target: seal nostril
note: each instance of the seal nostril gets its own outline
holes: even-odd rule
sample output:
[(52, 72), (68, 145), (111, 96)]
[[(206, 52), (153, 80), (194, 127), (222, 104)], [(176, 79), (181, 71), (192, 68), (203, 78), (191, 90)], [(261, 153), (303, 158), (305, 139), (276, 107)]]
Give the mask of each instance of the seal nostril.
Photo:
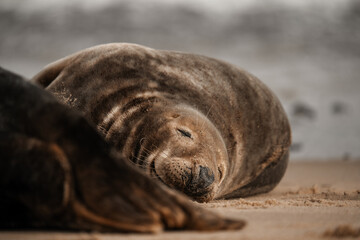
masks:
[(208, 167), (206, 167), (200, 166), (199, 177), (198, 183), (199, 187), (204, 188), (206, 188), (213, 183), (215, 178), (214, 177), (214, 173), (213, 175)]
[(184, 193), (197, 200), (198, 201), (202, 201), (210, 194), (212, 190), (211, 186), (215, 179), (214, 175), (211, 170), (207, 167), (203, 166), (199, 166), (194, 169), (198, 169), (198, 174), (195, 174), (196, 171), (192, 171), (192, 177), (188, 180), (190, 180), (188, 184), (186, 186), (184, 190)]

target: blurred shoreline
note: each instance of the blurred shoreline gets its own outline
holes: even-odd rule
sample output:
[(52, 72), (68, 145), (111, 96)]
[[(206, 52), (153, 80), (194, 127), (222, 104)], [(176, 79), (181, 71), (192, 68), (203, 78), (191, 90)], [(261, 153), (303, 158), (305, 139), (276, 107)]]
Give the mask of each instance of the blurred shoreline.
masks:
[(0, 65), (30, 78), (47, 64), (74, 52), (94, 45), (112, 42), (132, 42), (155, 48), (182, 51), (196, 53), (225, 60), (256, 75), (278, 95), (289, 117), (293, 131), (292, 159), (297, 160), (314, 158), (319, 159), (334, 159), (355, 160), (360, 158), (360, 78), (360, 2), (355, 0), (339, 1), (243, 1), (183, 1), (120, 1), (108, 0), (96, 4), (97, 1), (35, 1), (5, 0), (0, 3)]

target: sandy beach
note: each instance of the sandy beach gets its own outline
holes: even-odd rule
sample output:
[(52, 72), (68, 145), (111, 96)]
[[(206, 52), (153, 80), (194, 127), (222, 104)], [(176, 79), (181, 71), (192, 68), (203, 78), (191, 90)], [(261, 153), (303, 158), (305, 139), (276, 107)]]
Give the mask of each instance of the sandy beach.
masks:
[(239, 231), (207, 232), (173, 231), (155, 235), (147, 234), (103, 234), (95, 232), (0, 231), (0, 240), (59, 240), (172, 239), (277, 239), (360, 239), (360, 104), (360, 27), (360, 0), (294, 0), (246, 1), (224, 0), (210, 1), (172, 0), (108, 0), (104, 1), (88, 0), (1, 0), (0, 8), (0, 66), (13, 71), (29, 79), (49, 63), (80, 50), (99, 44), (114, 42), (136, 43), (157, 49), (165, 49), (199, 54), (224, 60), (250, 72), (261, 79), (280, 99), (288, 116), (292, 130), (291, 160), (285, 176), (278, 186), (270, 193), (242, 199), (218, 200), (200, 205), (224, 216), (246, 220), (247, 226)]
[(23, 239), (45, 240), (49, 239), (82, 240), (104, 240), (127, 239), (137, 240), (144, 239), (170, 239), (174, 240), (181, 239), (311, 239), (360, 239), (360, 161), (338, 161), (322, 162), (297, 161), (290, 163), (284, 178), (276, 189), (269, 193), (243, 199), (219, 200), (201, 205), (222, 215), (230, 217), (243, 219), (247, 221), (247, 226), (241, 231), (227, 231), (208, 233), (184, 231), (168, 232), (154, 235), (148, 234), (114, 234), (61, 232), (35, 231), (0, 231), (0, 239), (8, 240)]

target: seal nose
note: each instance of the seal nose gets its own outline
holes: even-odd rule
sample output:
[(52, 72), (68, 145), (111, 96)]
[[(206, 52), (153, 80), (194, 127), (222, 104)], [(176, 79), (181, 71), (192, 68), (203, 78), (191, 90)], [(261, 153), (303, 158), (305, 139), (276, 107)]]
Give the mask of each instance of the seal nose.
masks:
[[(215, 179), (214, 175), (211, 170), (207, 167), (203, 166), (199, 166), (199, 167), (198, 171), (194, 171), (192, 174), (192, 178), (191, 178), (189, 183), (185, 186), (184, 192), (195, 200), (202, 202), (207, 201), (212, 198), (211, 192), (213, 186), (211, 186)], [(198, 172), (198, 174), (194, 174), (194, 172)]]
[(199, 177), (194, 179), (193, 179), (192, 183), (196, 183), (194, 184), (198, 186), (198, 188), (202, 188), (204, 189), (211, 185), (214, 181), (214, 175), (208, 167), (200, 166), (199, 175)]
[[(175, 158), (170, 161), (155, 161), (153, 169), (154, 174), (164, 183), (169, 186), (183, 192), (194, 199), (200, 202), (207, 201), (213, 197), (213, 193), (215, 178), (213, 171), (209, 168), (205, 166), (199, 165), (195, 165), (190, 161), (184, 161), (184, 159), (179, 159)], [(169, 169), (175, 170), (170, 172)]]
[(210, 191), (209, 186), (213, 183), (215, 179), (214, 175), (211, 170), (207, 167), (203, 166), (199, 166), (198, 174), (193, 173), (198, 171), (194, 171), (192, 174), (192, 177), (189, 183), (186, 185), (185, 192), (186, 193), (191, 196), (195, 198), (200, 197), (207, 194)]

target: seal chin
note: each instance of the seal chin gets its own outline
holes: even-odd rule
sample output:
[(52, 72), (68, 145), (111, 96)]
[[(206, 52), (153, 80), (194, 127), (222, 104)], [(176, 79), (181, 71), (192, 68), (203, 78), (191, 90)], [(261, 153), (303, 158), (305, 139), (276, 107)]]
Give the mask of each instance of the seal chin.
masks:
[(214, 197), (217, 186), (214, 172), (210, 168), (206, 166), (200, 165), (195, 165), (189, 161), (182, 159), (175, 158), (168, 161), (158, 161), (162, 163), (154, 163), (152, 170), (152, 174), (156, 177), (162, 182), (172, 188), (174, 188), (184, 193), (193, 199), (199, 202), (204, 202), (212, 200)]

